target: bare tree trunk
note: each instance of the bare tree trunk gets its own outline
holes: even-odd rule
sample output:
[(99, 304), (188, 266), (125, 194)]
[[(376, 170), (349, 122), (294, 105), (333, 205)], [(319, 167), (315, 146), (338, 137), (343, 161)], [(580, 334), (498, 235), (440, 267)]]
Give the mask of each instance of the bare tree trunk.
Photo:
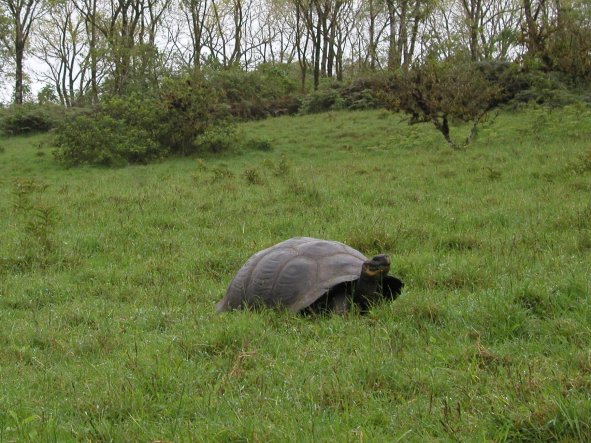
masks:
[(182, 0), (180, 4), (183, 8), (183, 12), (188, 26), (189, 26), (189, 34), (191, 39), (192, 55), (189, 60), (191, 67), (195, 72), (199, 72), (201, 68), (201, 58), (204, 45), (204, 39), (203, 39), (206, 17), (207, 17), (209, 1), (207, 0)]
[[(330, 15), (330, 22), (328, 35), (326, 35), (328, 42), (327, 63), (327, 77), (333, 77), (333, 69), (335, 61), (336, 56), (335, 51), (336, 33), (340, 10), (344, 2), (339, 0), (335, 0), (334, 6)], [(339, 76), (337, 74), (337, 80), (340, 80)]]
[(23, 75), (23, 67), (24, 53), (25, 43), (22, 38), (22, 35), (19, 35), (21, 30), (17, 28), (17, 37), (15, 43), (15, 84), (14, 103), (18, 105), (23, 103), (24, 96)]
[(234, 38), (234, 48), (229, 60), (229, 64), (230, 66), (237, 62), (240, 58), (242, 45), (242, 30), (244, 17), (243, 13), (243, 9), (242, 0), (234, 0), (233, 5)]
[(24, 75), (23, 71), (26, 46), (32, 25), (41, 13), (41, 0), (0, 0), (0, 4), (3, 4), (7, 8), (11, 22), (14, 27), (13, 39), (14, 38), (13, 44), (15, 64), (15, 83), (14, 104), (22, 104), (24, 100)]
[(374, 0), (369, 0), (369, 10), (370, 14), (369, 21), (369, 39), (368, 52), (370, 68), (374, 70), (376, 66), (377, 52), (377, 44), (375, 40), (375, 23), (376, 17), (374, 7)]
[[(396, 22), (397, 9), (395, 0), (386, 0), (386, 3), (388, 11), (389, 28), (388, 49), (388, 70), (394, 70), (400, 67), (401, 61), (399, 40), (397, 39)], [(400, 18), (399, 29), (402, 27), (403, 23), (402, 18)], [(403, 1), (403, 5), (407, 4)], [(401, 11), (401, 17), (403, 15)]]
[[(407, 70), (410, 66), (413, 58), (416, 42), (418, 36), (419, 26), (422, 20), (421, 5), (421, 0), (415, 0), (415, 6), (413, 12), (413, 25), (409, 44), (404, 52), (403, 68)], [(407, 31), (408, 27), (408, 18), (405, 18), (406, 23), (405, 28)], [(406, 33), (405, 35), (405, 41), (407, 38)]]
[(319, 18), (316, 26), (316, 30), (314, 38), (314, 73), (313, 71), (314, 79), (314, 90), (318, 89), (320, 77), (320, 68), (321, 36), (321, 23)]
[(540, 14), (545, 7), (545, 0), (540, 0), (537, 5), (537, 7), (534, 7), (533, 0), (523, 0), (524, 13), (527, 31), (526, 40), (527, 53), (531, 56), (540, 55), (543, 51), (543, 43), (544, 37), (541, 28), (543, 27), (538, 25), (538, 19)]
[(472, 61), (478, 61), (481, 57), (481, 53), (478, 40), (479, 34), (479, 29), (482, 17), (482, 0), (462, 0), (462, 4), (464, 12), (465, 21), (468, 29), (468, 37), (470, 53), (470, 57)]
[(336, 27), (333, 19), (331, 22), (328, 40), (327, 66), (326, 72), (328, 77), (333, 77), (333, 69), (335, 54), (334, 42), (335, 40)]

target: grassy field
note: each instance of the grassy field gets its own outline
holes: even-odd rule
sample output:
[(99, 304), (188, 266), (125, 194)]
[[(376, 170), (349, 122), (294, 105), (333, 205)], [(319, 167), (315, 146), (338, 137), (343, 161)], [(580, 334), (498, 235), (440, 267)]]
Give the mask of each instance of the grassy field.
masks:
[[(0, 139), (0, 240), (0, 441), (175, 441), (265, 442), (270, 441), (591, 441), (591, 112), (583, 107), (551, 111), (540, 109), (501, 113), (493, 124), (483, 127), (475, 143), (464, 151), (451, 150), (431, 126), (408, 126), (396, 115), (381, 111), (342, 113), (271, 119), (240, 126), (247, 135), (268, 138), (274, 150), (221, 157), (173, 159), (158, 164), (117, 169), (86, 168), (64, 169), (55, 163), (43, 136)], [(399, 300), (376, 307), (366, 316), (301, 317), (277, 312), (215, 314), (213, 309), (235, 272), (252, 253), (287, 238), (302, 235), (343, 241), (369, 255), (386, 251), (393, 259), (392, 272), (405, 280), (406, 288)]]

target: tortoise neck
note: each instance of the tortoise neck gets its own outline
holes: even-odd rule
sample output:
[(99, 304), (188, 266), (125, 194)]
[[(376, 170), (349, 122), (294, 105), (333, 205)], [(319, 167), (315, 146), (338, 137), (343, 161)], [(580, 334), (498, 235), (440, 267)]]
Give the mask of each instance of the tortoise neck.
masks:
[(373, 277), (369, 277), (361, 275), (359, 279), (356, 284), (354, 298), (358, 299), (362, 297), (365, 298), (374, 294), (378, 289), (378, 284), (380, 279)]

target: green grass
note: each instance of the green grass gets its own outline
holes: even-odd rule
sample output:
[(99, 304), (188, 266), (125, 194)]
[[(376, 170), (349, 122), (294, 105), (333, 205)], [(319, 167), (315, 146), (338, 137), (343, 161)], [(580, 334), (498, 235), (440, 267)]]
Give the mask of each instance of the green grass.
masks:
[[(582, 107), (547, 112), (541, 108), (502, 114), (464, 151), (452, 151), (430, 126), (407, 126), (398, 116), (380, 111), (328, 114), (272, 119), (242, 125), (248, 136), (268, 138), (275, 150), (214, 158), (172, 159), (159, 164), (118, 169), (63, 169), (54, 162), (42, 136), (0, 139), (0, 276), (0, 441), (454, 441), (590, 441), (591, 429), (591, 113)], [(213, 309), (233, 275), (252, 253), (289, 237), (302, 235), (343, 241), (369, 255), (385, 251), (393, 257), (393, 272), (407, 283), (399, 300), (376, 307), (368, 316), (306, 318), (275, 312), (215, 314)]]

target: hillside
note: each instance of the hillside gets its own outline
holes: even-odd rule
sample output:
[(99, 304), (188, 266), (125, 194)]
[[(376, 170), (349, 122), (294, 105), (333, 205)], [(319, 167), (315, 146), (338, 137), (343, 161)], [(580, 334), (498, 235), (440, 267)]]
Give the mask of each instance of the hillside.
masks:
[[(400, 116), (383, 111), (341, 112), (265, 120), (241, 125), (245, 134), (268, 139), (274, 150), (201, 158), (176, 158), (157, 164), (116, 169), (92, 168), (64, 169), (53, 161), (45, 136), (0, 139), (0, 253), (0, 441), (484, 441), (591, 441), (591, 145), (591, 112), (584, 107), (549, 111), (535, 108), (503, 113), (482, 128), (476, 141), (466, 150), (452, 150), (431, 126), (408, 126)], [(301, 317), (275, 312), (215, 314), (213, 309), (234, 274), (251, 254), (286, 238), (301, 235), (340, 240), (370, 255), (386, 251), (393, 259), (392, 272), (405, 280), (406, 289), (397, 301), (376, 307), (366, 316)]]

